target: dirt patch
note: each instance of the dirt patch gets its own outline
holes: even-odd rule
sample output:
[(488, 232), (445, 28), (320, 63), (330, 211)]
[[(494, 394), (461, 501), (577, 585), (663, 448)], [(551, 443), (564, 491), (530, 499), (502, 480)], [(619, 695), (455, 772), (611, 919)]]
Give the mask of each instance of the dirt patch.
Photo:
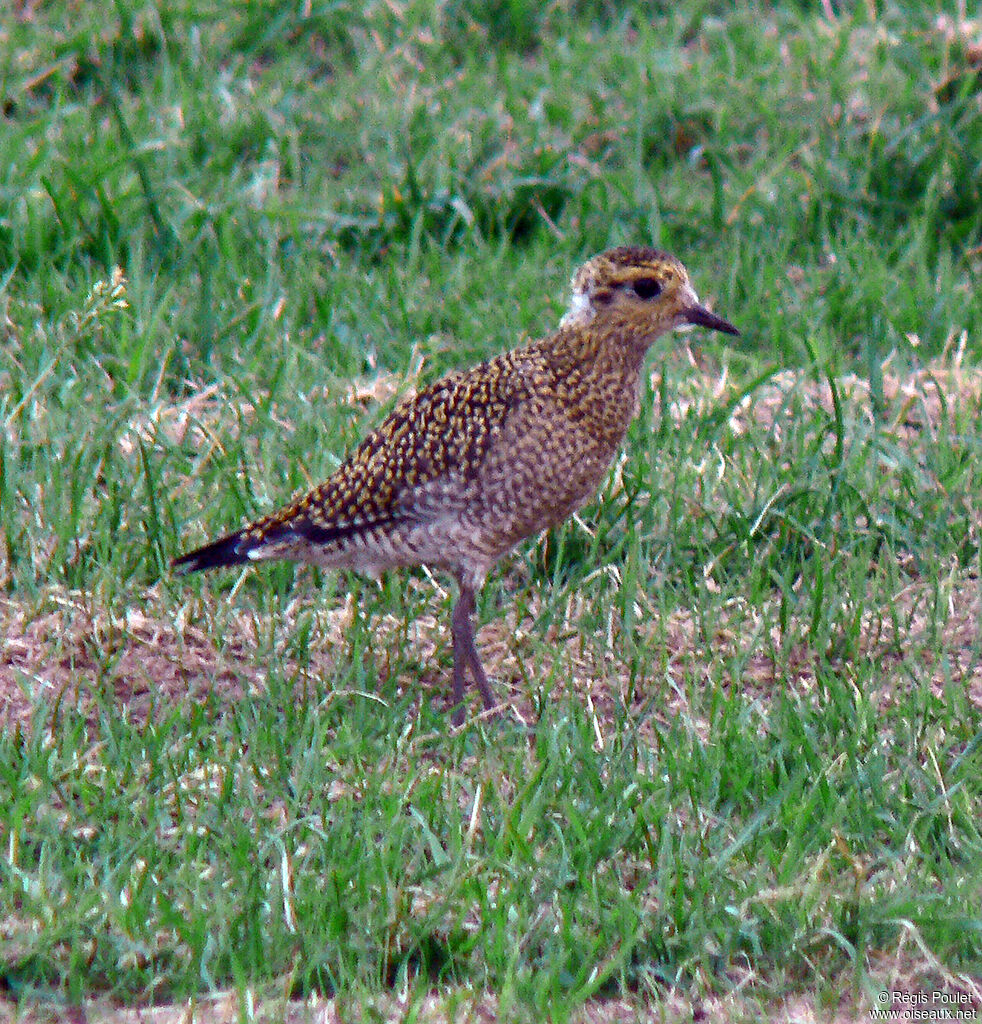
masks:
[[(188, 606), (166, 609), (151, 597), (143, 607), (133, 607), (118, 615), (94, 608), (83, 594), (60, 591), (49, 593), (38, 607), (7, 599), (0, 602), (0, 728), (28, 727), (38, 707), (71, 706), (90, 716), (99, 698), (110, 699), (132, 719), (144, 722), (155, 706), (169, 709), (210, 692), (229, 704), (265, 686), (265, 667), (257, 662), (257, 618), (242, 612), (229, 612), (217, 637), (194, 623)], [(314, 673), (329, 674), (335, 644), (340, 640), (354, 610), (350, 600), (346, 607), (314, 612), (317, 630), (309, 670)], [(299, 665), (285, 653), (278, 667), (288, 676), (298, 673)]]
[[(110, 699), (125, 715), (141, 723), (157, 708), (166, 711), (208, 693), (228, 706), (265, 688), (268, 669), (270, 624), (254, 613), (229, 608), (217, 619), (186, 605), (176, 609), (151, 600), (118, 616), (92, 608), (82, 594), (49, 593), (40, 612), (10, 599), (0, 601), (0, 728), (28, 728), (38, 708), (74, 707), (91, 718), (100, 700)], [(507, 609), (478, 630), (478, 643), (485, 665), (509, 711), (528, 724), (538, 720), (541, 679), (554, 680), (555, 693), (566, 692), (587, 706), (601, 747), (624, 705), (645, 706), (652, 680), (632, 683), (627, 666), (615, 654), (622, 646), (620, 620), (611, 614), (605, 646), (583, 636), (578, 626), (584, 613), (581, 595), (571, 594), (561, 619), (543, 631), (537, 617), (546, 595), (532, 595), (523, 614)], [(807, 693), (814, 689), (821, 658), (828, 669), (828, 653), (809, 650), (805, 644), (782, 645), (773, 610), (733, 604), (722, 611), (709, 636), (690, 612), (679, 609), (660, 619), (653, 609), (638, 609), (635, 639), (657, 654), (658, 705), (645, 729), (685, 714), (698, 728), (698, 716), (689, 705), (689, 688), (675, 681), (704, 679), (715, 685), (739, 685), (746, 695), (766, 697), (779, 684)], [(894, 699), (905, 658), (916, 658), (916, 669), (940, 698), (951, 684), (963, 687), (968, 702), (982, 710), (982, 657), (979, 635), (982, 607), (980, 581), (974, 573), (952, 574), (943, 588), (935, 581), (912, 581), (890, 599), (891, 616), (873, 610), (866, 614), (858, 656), (873, 661), (883, 682), (878, 697), (885, 705)], [(356, 612), (353, 597), (337, 608), (320, 603), (316, 594), (303, 590), (278, 619), (272, 655), (282, 678), (312, 679), (328, 688), (339, 659), (347, 656), (346, 633)], [(449, 603), (422, 578), (407, 583), (430, 591), (426, 598), (436, 608), (412, 620), (408, 633), (415, 669), (388, 679), (388, 666), (406, 643), (406, 624), (391, 613), (374, 617), (371, 624), (381, 685), (417, 693), (425, 686), (449, 696)], [(309, 654), (302, 667), (287, 649), (292, 627), (301, 615), (312, 618)], [(711, 666), (741, 664), (733, 680), (720, 680)]]

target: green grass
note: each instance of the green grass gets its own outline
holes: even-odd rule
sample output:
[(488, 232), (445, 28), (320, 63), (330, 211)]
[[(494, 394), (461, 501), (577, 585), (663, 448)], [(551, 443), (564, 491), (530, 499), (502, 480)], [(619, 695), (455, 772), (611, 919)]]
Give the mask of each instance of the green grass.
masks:
[[(28, 6), (0, 24), (0, 563), (6, 715), (0, 743), (0, 979), (23, 1016), (94, 996), (129, 1005), (231, 990), (264, 1006), (317, 993), (353, 1007), (393, 998), (411, 1019), (435, 991), (455, 1013), (486, 1001), (503, 1020), (573, 1019), (590, 1006), (692, 1004), (737, 992), (747, 1020), (801, 996), (823, 1014), (846, 1002), (867, 1011), (877, 990), (964, 986), (982, 974), (982, 641), (979, 630), (982, 115), (977, 23), (961, 30), (955, 4), (845, 4), (831, 23), (818, 5), (658, 4), (650, 15), (610, 2), (137, 4)], [(172, 580), (168, 559), (326, 476), (391, 400), (350, 400), (350, 382), (428, 380), (550, 329), (562, 313), (569, 273), (586, 255), (623, 242), (659, 244), (685, 259), (701, 295), (742, 329), (739, 340), (695, 334), (655, 348), (654, 379), (616, 475), (582, 516), (504, 562), (480, 598), (481, 648), (528, 721), (478, 722), (447, 736), (449, 601), (417, 570), (373, 583), (284, 567)]]

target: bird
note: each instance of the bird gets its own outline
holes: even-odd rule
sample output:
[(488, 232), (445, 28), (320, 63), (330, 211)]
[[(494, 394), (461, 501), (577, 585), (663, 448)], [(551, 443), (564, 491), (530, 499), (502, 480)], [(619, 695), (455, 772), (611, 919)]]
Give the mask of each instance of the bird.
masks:
[(737, 336), (740, 331), (700, 303), (684, 264), (671, 254), (646, 246), (620, 246), (591, 257), (573, 274), (571, 303), (553, 333), (463, 370), (453, 371), (400, 401), (378, 427), (369, 433), (325, 482), (240, 529), (176, 558), (171, 567), (180, 574), (270, 560), (288, 560), (333, 569), (350, 569), (372, 576), (399, 567), (422, 565), (453, 575), (458, 591), (450, 621), (453, 650), (451, 721), (456, 728), (464, 724), (466, 679), (468, 671), (488, 711), (498, 706), (476, 646), (473, 621), (478, 593), (494, 563), (522, 541), (562, 522), (597, 493), (639, 409), (644, 355), (658, 337), (675, 328), (697, 326)]

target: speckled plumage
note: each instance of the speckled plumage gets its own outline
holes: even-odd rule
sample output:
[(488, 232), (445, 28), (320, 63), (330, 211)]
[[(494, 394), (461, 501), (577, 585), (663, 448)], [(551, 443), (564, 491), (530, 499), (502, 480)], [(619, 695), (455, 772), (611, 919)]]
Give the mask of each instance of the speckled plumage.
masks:
[(421, 564), (452, 571), (461, 588), (452, 618), (454, 646), (454, 721), (463, 720), (464, 669), (469, 668), (487, 707), (495, 701), (476, 650), (471, 622), (476, 593), (494, 563), (521, 540), (562, 521), (597, 491), (638, 409), (643, 358), (654, 339), (671, 328), (693, 323), (734, 334), (737, 330), (701, 306), (678, 259), (645, 247), (621, 247), (592, 258), (573, 275), (573, 303), (554, 334), (465, 371), (451, 373), (400, 403), (323, 485), (237, 532), (175, 560), (176, 568), (192, 571), (254, 560), (285, 559), (376, 574), (392, 567)]

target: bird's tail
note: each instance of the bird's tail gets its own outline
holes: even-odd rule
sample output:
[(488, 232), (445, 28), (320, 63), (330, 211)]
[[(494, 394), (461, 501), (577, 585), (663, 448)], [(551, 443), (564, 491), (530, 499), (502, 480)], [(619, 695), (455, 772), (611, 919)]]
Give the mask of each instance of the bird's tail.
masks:
[(181, 575), (219, 567), (230, 566), (251, 562), (248, 553), (251, 547), (248, 543), (243, 543), (245, 531), (238, 531), (183, 555), (173, 561), (170, 566)]

